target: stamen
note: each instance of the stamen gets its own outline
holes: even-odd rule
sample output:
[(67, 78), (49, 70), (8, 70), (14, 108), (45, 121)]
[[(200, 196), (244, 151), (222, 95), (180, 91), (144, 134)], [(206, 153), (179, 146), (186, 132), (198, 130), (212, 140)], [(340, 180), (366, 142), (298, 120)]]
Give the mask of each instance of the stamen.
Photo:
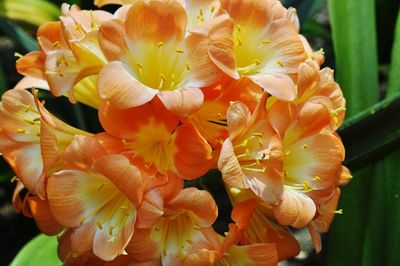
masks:
[(269, 44), (272, 42), (269, 40), (264, 40), (263, 39), (262, 44), (267, 45), (265, 44)]
[(284, 66), (283, 62), (279, 60), (275, 62), (279, 65), (279, 66), (283, 68)]
[(106, 184), (101, 184), (97, 187), (97, 191), (98, 190), (102, 189), (105, 185)]
[(241, 25), (239, 24), (237, 24), (237, 30), (239, 33), (242, 29)]
[(12, 183), (13, 183), (18, 180), (18, 177), (17, 176), (13, 176), (10, 181)]
[(343, 210), (341, 209), (334, 211), (335, 214), (343, 214)]
[(82, 225), (86, 219), (86, 218), (84, 215), (80, 220), (80, 225)]
[(17, 131), (19, 133), (25, 133), (26, 131), (24, 129), (18, 128)]
[(188, 71), (192, 70), (191, 69), (190, 65), (187, 61), (185, 64), (187, 72)]
[(242, 45), (242, 41), (240, 37), (237, 38), (238, 41), (238, 45), (241, 46)]
[(317, 176), (316, 176), (313, 178), (319, 182), (323, 182), (322, 181), (321, 177)]
[(304, 184), (304, 190), (307, 191), (314, 189), (310, 186), (310, 185), (308, 181), (304, 181), (303, 186)]
[(261, 168), (263, 169), (253, 168), (245, 167), (241, 167), (241, 169), (246, 171), (260, 173), (265, 173), (266, 169), (266, 167)]
[(162, 41), (161, 40), (158, 44), (158, 47), (161, 48), (165, 43)]
[(108, 229), (109, 235), (112, 235), (114, 227), (113, 226), (109, 226), (109, 231)]
[(308, 149), (308, 145), (306, 144), (304, 144), (303, 147), (304, 149)]
[(215, 6), (212, 6), (210, 7), (211, 13), (215, 11)]
[(35, 122), (32, 120), (28, 118), (24, 118), (24, 122), (29, 123), (27, 124), (35, 125)]
[(17, 52), (15, 52), (14, 55), (16, 57), (19, 59), (23, 57), (23, 55)]
[(203, 16), (204, 14), (203, 9), (201, 7), (199, 10), (200, 16)]
[(290, 150), (288, 150), (283, 154), (286, 156), (290, 155)]
[(260, 60), (258, 59), (256, 59), (253, 61), (256, 66), (257, 64), (257, 66), (261, 64)]
[(176, 53), (181, 54), (185, 53), (184, 52), (184, 50), (180, 49), (176, 49)]
[(97, 222), (97, 225), (100, 230), (102, 230), (103, 227), (101, 223), (99, 222)]
[(199, 226), (195, 225), (194, 224), (194, 229), (199, 230), (201, 229)]

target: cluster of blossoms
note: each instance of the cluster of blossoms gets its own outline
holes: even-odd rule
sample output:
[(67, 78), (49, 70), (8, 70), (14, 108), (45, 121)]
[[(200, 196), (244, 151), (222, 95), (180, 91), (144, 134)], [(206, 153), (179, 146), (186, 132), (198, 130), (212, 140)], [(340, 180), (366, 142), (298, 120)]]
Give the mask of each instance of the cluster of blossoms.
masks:
[[(278, 0), (96, 0), (96, 5), (121, 4), (120, 8), (113, 14), (103, 11), (88, 11), (64, 4), (60, 21), (47, 23), (40, 27), (37, 34), (40, 50), (25, 55), (17, 61), (17, 69), (24, 77), (15, 88), (4, 93), (0, 107), (0, 151), (14, 170), (18, 181), (13, 200), (14, 208), (34, 218), (42, 233), (59, 236), (59, 257), (67, 265), (274, 265), (299, 253), (299, 243), (290, 232), (290, 228), (308, 228), (316, 251), (321, 249), (320, 233), (328, 230), (336, 211), (341, 186), (347, 183), (352, 176), (343, 165), (344, 149), (336, 130), (344, 122), (345, 100), (330, 68), (319, 69), (324, 59), (322, 51), (314, 52), (300, 32), (295, 9), (285, 9)], [(72, 103), (80, 102), (97, 109), (100, 122), (105, 132), (95, 135), (67, 125), (46, 110), (36, 91), (28, 92), (32, 87), (50, 90), (54, 96), (67, 96)], [(184, 181), (199, 179), (212, 169), (218, 169), (233, 208), (228, 232), (222, 237), (212, 227), (218, 215), (218, 207), (210, 192), (186, 185), (196, 183)]]

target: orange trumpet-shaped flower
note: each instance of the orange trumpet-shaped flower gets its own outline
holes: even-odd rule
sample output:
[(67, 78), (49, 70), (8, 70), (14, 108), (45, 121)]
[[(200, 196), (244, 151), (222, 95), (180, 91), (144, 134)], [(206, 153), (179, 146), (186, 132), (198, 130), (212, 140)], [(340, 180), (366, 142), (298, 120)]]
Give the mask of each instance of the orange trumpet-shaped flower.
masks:
[(121, 146), (121, 150), (130, 153), (132, 159), (139, 159), (143, 160), (149, 166), (155, 166), (159, 173), (164, 173), (173, 172), (182, 178), (189, 179), (196, 178), (206, 173), (209, 169), (212, 162), (211, 152), (211, 148), (203, 137), (187, 122), (181, 123), (178, 118), (171, 114), (159, 101), (153, 101), (141, 106), (122, 110), (118, 109), (109, 102), (103, 102), (100, 107), (99, 115), (102, 125), (109, 134), (121, 140), (117, 145)]
[(67, 125), (50, 114), (34, 96), (25, 90), (11, 90), (4, 93), (0, 107), (0, 151), (11, 166), (24, 185), (31, 193), (45, 199), (45, 178), (48, 172), (61, 167), (62, 163), (62, 156), (64, 151), (72, 139), (75, 134), (89, 135), (90, 134)]
[(220, 157), (218, 163), (218, 167), (222, 173), (222, 177), (224, 181), (231, 186), (241, 189), (246, 189), (250, 188), (255, 194), (270, 204), (278, 204), (281, 199), (283, 191), (283, 151), (280, 138), (268, 119), (265, 106), (266, 106), (267, 95), (265, 92), (252, 116), (245, 104), (238, 102), (232, 103), (227, 112), (227, 119), (229, 134), (222, 147)]
[(308, 60), (300, 65), (297, 81), (298, 95), (294, 101), (297, 105), (301, 105), (313, 98), (322, 97), (329, 99), (327, 106), (330, 110), (332, 120), (331, 125), (333, 129), (337, 129), (343, 123), (346, 107), (345, 109), (346, 102), (343, 96), (343, 94), (339, 86), (334, 80), (333, 71), (329, 68), (325, 68), (321, 70), (317, 63), (309, 58)]
[(204, 230), (203, 233), (207, 238), (207, 242), (197, 244), (199, 245), (193, 247), (190, 253), (185, 258), (182, 265), (187, 266), (191, 265), (195, 266), (228, 265), (248, 266), (253, 265), (276, 265), (278, 261), (278, 258), (275, 244), (260, 243), (248, 245), (239, 246), (238, 243), (241, 239), (243, 234), (247, 228), (249, 221), (252, 216), (257, 203), (255, 200), (250, 200), (234, 206), (232, 213), (232, 218), (237, 224), (229, 224), (229, 231), (225, 238), (218, 235), (213, 229)]
[(108, 154), (96, 139), (90, 137), (76, 136), (65, 153), (65, 165), (64, 169), (55, 173), (49, 177), (47, 186), (48, 198), (50, 209), (58, 222), (68, 228), (73, 229), (71, 236), (71, 251), (73, 256), (79, 256), (92, 250), (95, 255), (104, 260), (108, 261), (112, 260), (122, 253), (132, 237), (137, 216), (137, 208), (142, 201), (144, 188), (142, 175), (139, 169), (130, 163), (126, 156)]
[[(226, 10), (231, 18), (222, 16), (201, 25), (193, 31), (192, 40), (200, 43), (203, 50), (207, 52), (215, 68), (236, 79), (243, 77), (248, 78), (271, 94), (283, 100), (293, 100), (296, 95), (296, 89), (292, 80), (288, 75), (297, 73), (299, 64), (305, 60), (305, 50), (296, 27), (288, 16), (288, 11), (282, 7), (279, 1), (273, 0), (232, 0), (230, 1), (222, 1), (222, 8)], [(221, 35), (225, 37), (223, 45), (215, 45), (213, 38)]]
[[(16, 86), (47, 88), (56, 96), (68, 94), (70, 100), (74, 103), (78, 100), (93, 107), (97, 107), (98, 103), (98, 98), (95, 86), (95, 78), (89, 76), (98, 74), (100, 70), (107, 61), (100, 49), (97, 39), (97, 30), (102, 21), (110, 20), (113, 15), (104, 11), (94, 11), (80, 10), (77, 6), (62, 5), (62, 15), (59, 22), (51, 22), (43, 24), (38, 31), (37, 36), (41, 51), (35, 51), (28, 54), (17, 61), (17, 70), (26, 77), (22, 83)], [(47, 81), (48, 86), (44, 85), (41, 80)]]
[(325, 103), (319, 100), (317, 101), (310, 101), (305, 103), (301, 108), (297, 108), (293, 105), (288, 103), (278, 102), (274, 103), (269, 112), (269, 116), (271, 123), (278, 131), (283, 141), (284, 159), (284, 178), (285, 192), (283, 195), (282, 202), (274, 209), (274, 213), (277, 218), (282, 224), (289, 225), (296, 227), (302, 227), (308, 224), (314, 217), (316, 210), (315, 203), (309, 193), (337, 186), (340, 178), (338, 172), (342, 169), (341, 164), (344, 159), (344, 150), (342, 142), (337, 135), (333, 134), (330, 128), (331, 119), (331, 115)]
[[(169, 189), (162, 193), (164, 200), (162, 217), (150, 227), (144, 226), (137, 227), (132, 240), (126, 251), (137, 261), (148, 261), (155, 260), (162, 261), (162, 265), (179, 265), (193, 245), (205, 240), (202, 230), (210, 227), (215, 220), (218, 214), (217, 207), (212, 197), (208, 192), (199, 190), (195, 188), (187, 188), (179, 191), (178, 188), (182, 189), (183, 183), (178, 184), (174, 182), (169, 184)], [(175, 187), (175, 189), (170, 188)]]
[(228, 134), (226, 113), (232, 101), (240, 101), (246, 104), (251, 112), (254, 110), (262, 95), (263, 90), (257, 85), (246, 79), (235, 80), (228, 77), (224, 77), (216, 83), (208, 87), (202, 88), (205, 98), (204, 103), (198, 111), (188, 117), (188, 119), (200, 133), (210, 144), (214, 148), (219, 149), (224, 140), (227, 138)]
[[(124, 22), (117, 20), (103, 23), (100, 29), (99, 41), (104, 53), (109, 60), (115, 60), (104, 67), (99, 76), (98, 87), (100, 97), (120, 109), (133, 107), (145, 104), (157, 96), (168, 109), (176, 114), (187, 115), (197, 110), (203, 102), (203, 95), (199, 87), (209, 85), (218, 78), (218, 73), (214, 73), (199, 57), (206, 57), (207, 55), (197, 51), (197, 43), (189, 42), (186, 36), (187, 15), (182, 5), (177, 1), (168, 1), (154, 0), (152, 1), (137, 1), (129, 8)], [(223, 37), (215, 39), (215, 43), (219, 43)]]

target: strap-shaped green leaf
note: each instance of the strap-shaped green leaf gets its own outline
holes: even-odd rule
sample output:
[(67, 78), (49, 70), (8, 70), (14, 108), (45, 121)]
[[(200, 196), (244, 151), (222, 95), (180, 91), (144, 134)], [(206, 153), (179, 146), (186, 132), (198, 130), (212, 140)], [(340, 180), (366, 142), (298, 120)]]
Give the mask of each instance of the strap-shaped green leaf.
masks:
[[(332, 28), (336, 63), (337, 78), (344, 92), (347, 101), (348, 117), (366, 109), (379, 100), (379, 93), (377, 51), (375, 21), (375, 0), (328, 0), (328, 4)], [(336, 217), (330, 233), (330, 238), (328, 256), (328, 265), (362, 265), (363, 247), (365, 235), (366, 220), (369, 198), (368, 194), (374, 174), (373, 167), (367, 167), (359, 171), (353, 173), (353, 179), (349, 185), (343, 188), (339, 208), (344, 209), (344, 214)]]
[(59, 266), (63, 263), (58, 259), (57, 252), (57, 248), (58, 242), (56, 237), (51, 237), (43, 235), (38, 235), (27, 244), (23, 247), (14, 259), (10, 266)]

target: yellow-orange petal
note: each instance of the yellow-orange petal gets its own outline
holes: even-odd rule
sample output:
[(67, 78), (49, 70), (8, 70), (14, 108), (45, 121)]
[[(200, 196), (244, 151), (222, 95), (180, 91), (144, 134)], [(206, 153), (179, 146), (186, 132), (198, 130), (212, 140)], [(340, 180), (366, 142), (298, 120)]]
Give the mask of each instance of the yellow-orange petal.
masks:
[(195, 216), (196, 224), (201, 227), (208, 227), (212, 225), (218, 215), (218, 209), (216, 204), (212, 196), (208, 192), (203, 190), (199, 190), (195, 188), (186, 188), (180, 192), (177, 196), (167, 203), (166, 204), (166, 208), (177, 210), (181, 209), (181, 210), (193, 212), (191, 213)]
[[(158, 91), (150, 88), (144, 85), (134, 78), (127, 66), (121, 62), (115, 61), (107, 64), (99, 74), (98, 83), (98, 90), (100, 98), (108, 101), (117, 108), (124, 109), (134, 107), (145, 104), (155, 97)], [(114, 81), (118, 80), (118, 82)]]
[(164, 202), (159, 190), (157, 189), (153, 189), (144, 194), (141, 204), (138, 209), (137, 220), (135, 226), (137, 228), (150, 228), (156, 224), (161, 216), (165, 213), (163, 207)]
[(29, 206), (30, 212), (41, 232), (47, 235), (55, 235), (59, 233), (63, 230), (63, 226), (58, 223), (54, 218), (50, 210), (49, 205), (47, 200), (42, 200), (37, 197), (28, 197), (27, 200)]
[(98, 33), (98, 40), (102, 51), (108, 60), (111, 61), (121, 59), (121, 55), (125, 54), (128, 50), (124, 35), (124, 25), (122, 21), (117, 19), (103, 22), (100, 27)]
[(44, 78), (45, 66), (44, 68), (45, 60), (45, 56), (43, 52), (39, 51), (34, 51), (29, 53), (17, 60), (16, 65), (17, 72), (25, 76), (29, 76), (35, 78), (43, 79)]
[(211, 148), (207, 142), (199, 133), (193, 126), (188, 123), (184, 123), (183, 125), (178, 127), (175, 133), (174, 146), (175, 144), (176, 152), (174, 155), (174, 165), (178, 174), (185, 179), (192, 179), (197, 178), (205, 174), (211, 168), (212, 158), (211, 154), (212, 152)]
[(195, 112), (200, 108), (203, 103), (204, 97), (202, 91), (198, 88), (180, 88), (170, 91), (161, 91), (158, 95), (158, 97), (167, 109), (175, 114), (180, 115), (186, 116), (191, 114)]
[(184, 38), (186, 31), (187, 16), (183, 7), (179, 2), (174, 0), (170, 1), (152, 0), (154, 1), (136, 1), (127, 12), (126, 16), (125, 27), (128, 44), (137, 41), (149, 41), (157, 43), (172, 40), (181, 40)]
[(282, 200), (279, 205), (273, 208), (274, 215), (281, 224), (286, 225), (290, 225), (296, 228), (301, 228), (307, 225), (314, 217), (316, 212), (316, 208), (315, 204), (312, 199), (307, 196), (300, 193), (285, 190), (282, 197)]
[(279, 99), (285, 101), (290, 101), (294, 100), (297, 94), (297, 90), (295, 85), (292, 79), (288, 75), (284, 74), (276, 73), (278, 74), (272, 74), (254, 75), (249, 77), (252, 81), (264, 89), (265, 91)]

